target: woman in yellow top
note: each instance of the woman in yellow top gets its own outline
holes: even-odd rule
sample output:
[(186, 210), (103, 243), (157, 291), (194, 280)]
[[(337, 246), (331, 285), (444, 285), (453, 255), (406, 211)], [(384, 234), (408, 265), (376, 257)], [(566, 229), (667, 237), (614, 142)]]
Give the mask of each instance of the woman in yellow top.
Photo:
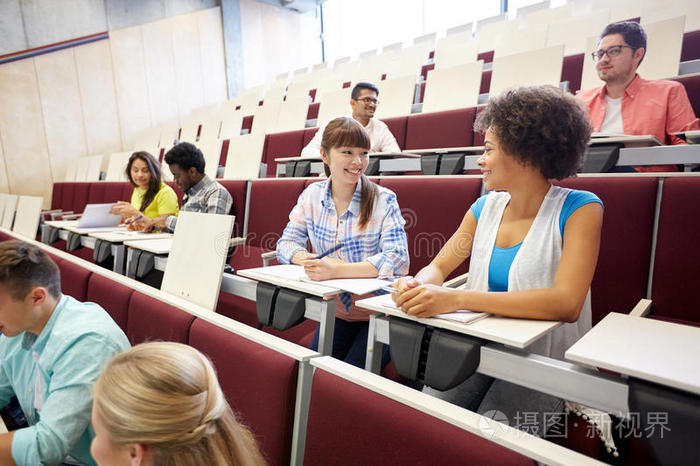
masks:
[(168, 214), (177, 215), (179, 210), (177, 196), (173, 189), (162, 181), (159, 163), (149, 152), (139, 151), (133, 153), (129, 159), (126, 169), (126, 176), (134, 187), (130, 203), (125, 201), (120, 201), (111, 209), (112, 213), (120, 215), (126, 220), (140, 215), (149, 218), (153, 218)]

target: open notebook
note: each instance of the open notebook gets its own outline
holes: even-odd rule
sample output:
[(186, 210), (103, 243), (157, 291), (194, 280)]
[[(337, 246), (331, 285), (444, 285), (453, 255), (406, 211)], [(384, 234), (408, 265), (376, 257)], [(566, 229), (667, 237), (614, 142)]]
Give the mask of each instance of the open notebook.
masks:
[(315, 281), (310, 279), (306, 274), (302, 266), (296, 265), (277, 265), (254, 269), (259, 273), (265, 274), (279, 278), (290, 280), (297, 280), (330, 287), (343, 290), (353, 294), (362, 295), (376, 291), (391, 284), (390, 281), (371, 278), (343, 279), (333, 279), (321, 281)]
[[(489, 315), (488, 313), (476, 312), (465, 310), (459, 310), (451, 313), (441, 314), (433, 316), (435, 318), (468, 324), (485, 317)], [(390, 295), (387, 294), (375, 299), (381, 305), (388, 308), (397, 309), (396, 305)]]

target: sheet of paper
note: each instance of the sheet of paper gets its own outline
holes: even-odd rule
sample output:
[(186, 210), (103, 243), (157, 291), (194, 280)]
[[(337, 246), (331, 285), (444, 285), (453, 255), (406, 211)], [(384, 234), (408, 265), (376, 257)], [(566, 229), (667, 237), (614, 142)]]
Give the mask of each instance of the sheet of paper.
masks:
[[(488, 313), (475, 312), (467, 310), (457, 310), (457, 311), (450, 313), (436, 315), (435, 318), (454, 321), (467, 324), (473, 322), (489, 315)], [(378, 300), (380, 305), (391, 308), (396, 309), (396, 306), (390, 294), (381, 296)]]

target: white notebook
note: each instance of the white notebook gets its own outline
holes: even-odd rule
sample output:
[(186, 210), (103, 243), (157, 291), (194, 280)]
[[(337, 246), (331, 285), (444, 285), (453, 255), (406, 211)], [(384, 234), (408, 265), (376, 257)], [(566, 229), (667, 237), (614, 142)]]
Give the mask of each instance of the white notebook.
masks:
[[(468, 324), (480, 319), (489, 315), (488, 313), (477, 312), (466, 310), (458, 310), (451, 313), (440, 314), (433, 316), (435, 318)], [(386, 294), (377, 299), (380, 305), (390, 308), (397, 309), (396, 305), (390, 295)]]
[(297, 280), (339, 289), (355, 294), (360, 295), (371, 293), (391, 284), (391, 281), (369, 278), (335, 279), (316, 281), (309, 278), (306, 274), (303, 267), (299, 265), (275, 265), (256, 269), (257, 272), (280, 278), (291, 280)]

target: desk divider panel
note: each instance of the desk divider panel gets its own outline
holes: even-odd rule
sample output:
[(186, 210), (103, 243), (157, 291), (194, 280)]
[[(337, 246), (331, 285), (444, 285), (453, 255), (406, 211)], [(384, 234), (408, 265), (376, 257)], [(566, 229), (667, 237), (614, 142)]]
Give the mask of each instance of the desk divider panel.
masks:
[(43, 203), (43, 197), (27, 196), (20, 196), (17, 205), (17, 211), (12, 231), (17, 233), (27, 238), (32, 239), (36, 239), (40, 218), (40, 214)]
[(161, 290), (183, 298), (200, 306), (213, 311), (216, 307), (223, 271), (227, 256), (234, 220), (233, 216), (191, 212), (180, 212), (162, 283)]

